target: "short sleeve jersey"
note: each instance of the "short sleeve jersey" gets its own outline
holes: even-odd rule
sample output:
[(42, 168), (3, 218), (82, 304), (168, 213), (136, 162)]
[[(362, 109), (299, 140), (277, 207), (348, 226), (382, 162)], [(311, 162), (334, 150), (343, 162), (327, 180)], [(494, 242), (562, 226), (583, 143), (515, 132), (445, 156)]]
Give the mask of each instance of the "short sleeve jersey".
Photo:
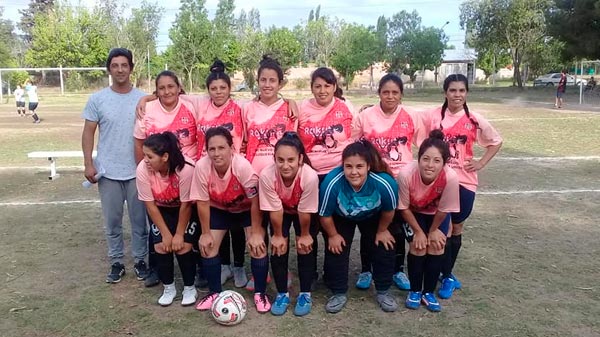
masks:
[(390, 211), (396, 209), (398, 202), (398, 187), (396, 182), (388, 173), (377, 173), (369, 172), (365, 182), (359, 191), (355, 191), (344, 176), (343, 167), (337, 167), (327, 174), (320, 187), (319, 205), (319, 216), (328, 217), (336, 214), (342, 217), (357, 221), (363, 220), (374, 216), (383, 211)]
[(138, 102), (146, 93), (134, 88), (126, 94), (117, 93), (108, 87), (91, 95), (84, 109), (82, 117), (87, 120), (98, 123), (99, 134), (96, 163), (104, 169), (106, 178), (117, 180), (127, 180), (135, 178), (137, 165), (134, 156), (133, 130), (136, 118), (135, 109)]
[(412, 145), (419, 146), (425, 137), (425, 129), (419, 114), (411, 111), (400, 105), (393, 113), (388, 115), (383, 112), (379, 104), (377, 104), (361, 112), (355, 119), (353, 130), (353, 138), (357, 139), (363, 137), (370, 141), (378, 150), (384, 160), (390, 168), (394, 176), (397, 177), (401, 169), (413, 160)]
[(470, 112), (470, 119), (466, 114), (464, 110), (459, 111), (453, 114), (448, 111), (445, 112), (445, 117), (441, 121), (441, 107), (432, 111), (429, 119), (431, 123), (429, 127), (430, 130), (442, 128), (446, 141), (449, 145), (451, 157), (448, 164), (458, 175), (460, 185), (475, 193), (478, 185), (478, 179), (477, 172), (467, 172), (464, 168), (465, 161), (473, 159), (473, 148), (475, 144), (485, 147), (501, 144), (502, 138), (495, 128), (481, 115), (475, 112)]
[(210, 157), (206, 156), (200, 159), (196, 164), (190, 195), (192, 200), (209, 201), (211, 206), (233, 213), (238, 213), (250, 210), (251, 204), (251, 198), (258, 197), (258, 176), (254, 171), (251, 164), (243, 157), (238, 154), (233, 154), (232, 160), (229, 168), (223, 177), (219, 177), (212, 163)]
[(295, 214), (298, 212), (307, 213), (316, 213), (318, 208), (319, 196), (319, 181), (317, 173), (309, 165), (302, 165), (299, 169), (294, 180), (290, 186), (285, 185), (277, 168), (275, 163), (273, 163), (262, 170), (259, 180), (259, 195), (260, 209), (264, 211), (277, 211), (282, 210), (286, 213)]
[(19, 89), (15, 89), (13, 93), (15, 97), (16, 102), (24, 102), (25, 100), (25, 93), (23, 89), (21, 88), (17, 88)]
[(421, 177), (417, 162), (413, 162), (402, 170), (397, 178), (399, 189), (399, 200), (398, 209), (402, 210), (409, 209), (414, 212), (423, 214), (434, 215), (437, 211), (449, 213), (452, 212), (459, 212), (460, 208), (458, 175), (446, 165), (435, 180), (429, 184), (424, 184)]
[(240, 105), (235, 101), (230, 99), (218, 108), (209, 97), (198, 98), (195, 96), (186, 96), (191, 97), (197, 112), (198, 118), (197, 123), (198, 145), (200, 154), (200, 158), (206, 155), (205, 133), (208, 129), (221, 126), (230, 131), (233, 139), (233, 146), (236, 152), (240, 151), (243, 139), (243, 134), (242, 111)]
[(182, 202), (191, 202), (190, 196), (191, 184), (194, 172), (194, 166), (190, 164), (191, 160), (186, 159), (186, 163), (181, 170), (176, 171), (176, 173), (168, 176), (164, 176), (148, 167), (145, 161), (141, 161), (138, 165), (137, 169), (136, 182), (139, 200), (144, 201), (154, 201), (157, 206), (170, 207), (179, 207)]

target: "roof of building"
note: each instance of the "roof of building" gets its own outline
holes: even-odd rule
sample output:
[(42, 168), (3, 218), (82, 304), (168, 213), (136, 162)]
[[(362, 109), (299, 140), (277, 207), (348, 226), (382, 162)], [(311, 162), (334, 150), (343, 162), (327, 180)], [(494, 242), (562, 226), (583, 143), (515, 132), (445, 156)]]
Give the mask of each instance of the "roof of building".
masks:
[(448, 49), (444, 50), (443, 58), (442, 63), (471, 63), (477, 59), (477, 54), (475, 49), (470, 48), (465, 48), (461, 49)]

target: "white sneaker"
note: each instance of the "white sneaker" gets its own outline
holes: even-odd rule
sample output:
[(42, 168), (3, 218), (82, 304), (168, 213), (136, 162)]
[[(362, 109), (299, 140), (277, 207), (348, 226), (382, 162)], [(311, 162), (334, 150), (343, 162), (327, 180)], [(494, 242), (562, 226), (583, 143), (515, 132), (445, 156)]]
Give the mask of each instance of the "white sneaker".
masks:
[(174, 283), (170, 284), (164, 285), (164, 290), (162, 296), (158, 299), (158, 303), (162, 306), (167, 306), (171, 305), (177, 293), (176, 291), (175, 284)]
[(181, 305), (184, 306), (188, 306), (196, 303), (197, 297), (197, 292), (195, 287), (193, 286), (184, 286), (184, 288), (182, 294), (182, 300)]
[(233, 274), (230, 265), (221, 265), (221, 284), (224, 285), (227, 281), (233, 277)]
[(240, 288), (245, 287), (248, 282), (248, 280), (244, 267), (233, 267), (232, 270), (234, 278), (234, 283), (235, 287)]

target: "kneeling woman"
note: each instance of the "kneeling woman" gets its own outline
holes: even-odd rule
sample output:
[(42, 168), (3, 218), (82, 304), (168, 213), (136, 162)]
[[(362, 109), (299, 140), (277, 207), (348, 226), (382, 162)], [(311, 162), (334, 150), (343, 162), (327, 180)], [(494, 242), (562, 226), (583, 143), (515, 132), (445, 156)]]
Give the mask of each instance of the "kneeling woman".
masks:
[(325, 308), (328, 313), (336, 313), (341, 311), (347, 301), (349, 258), (355, 227), (359, 227), (362, 236), (367, 236), (370, 244), (366, 247), (373, 263), (373, 273), (377, 295), (377, 301), (382, 310), (390, 312), (397, 310), (397, 304), (393, 296), (387, 292), (391, 286), (395, 260), (394, 239), (387, 227), (392, 221), (397, 204), (398, 186), (390, 174), (389, 168), (373, 145), (368, 140), (360, 140), (347, 146), (342, 153), (342, 166), (334, 169), (326, 176), (320, 188), (320, 200), (319, 213), (322, 227), (327, 235), (324, 266), (326, 283), (333, 293)]
[(252, 273), (255, 279), (255, 291), (254, 300), (258, 312), (262, 313), (270, 311), (271, 306), (265, 294), (268, 269), (268, 260), (266, 246), (264, 241), (265, 231), (261, 223), (262, 219), (258, 199), (258, 177), (250, 163), (232, 149), (233, 139), (229, 131), (223, 127), (209, 128), (205, 134), (206, 149), (207, 155), (197, 162), (192, 183), (191, 194), (191, 199), (197, 200), (197, 208), (202, 230), (199, 242), (199, 246), (202, 257), (202, 264), (208, 281), (209, 293), (197, 303), (196, 310), (209, 310), (221, 289), (221, 264), (219, 254), (219, 247), (226, 232), (235, 224), (240, 224), (244, 227), (250, 250)]
[(193, 161), (185, 159), (179, 147), (179, 141), (173, 133), (168, 131), (163, 133), (154, 134), (145, 139), (142, 148), (144, 160), (140, 162), (137, 168), (136, 181), (139, 200), (144, 201), (152, 223), (151, 228), (151, 234), (157, 256), (158, 271), (159, 277), (164, 286), (164, 292), (157, 302), (164, 307), (171, 304), (176, 296), (176, 290), (174, 282), (174, 265), (172, 253), (175, 253), (181, 272), (184, 284), (182, 305), (190, 305), (196, 302), (197, 293), (194, 284), (196, 260), (192, 251), (192, 244), (198, 240), (200, 230), (195, 212), (190, 197), (190, 191), (194, 168)]
[(405, 303), (406, 307), (412, 309), (417, 309), (422, 301), (430, 311), (440, 311), (441, 307), (434, 294), (435, 287), (441, 271), (445, 244), (450, 224), (450, 213), (458, 211), (460, 207), (458, 175), (446, 164), (451, 156), (448, 144), (444, 142), (444, 136), (441, 130), (433, 130), (428, 138), (421, 144), (418, 154), (418, 161), (411, 164), (399, 173), (398, 182), (400, 190), (399, 208), (404, 219), (408, 223), (407, 236), (410, 243), (410, 249), (408, 257), (408, 271), (411, 288)]
[(300, 291), (294, 311), (296, 316), (303, 316), (309, 313), (312, 307), (311, 292), (311, 286), (315, 265), (312, 236), (316, 234), (316, 226), (311, 229), (311, 216), (317, 212), (319, 197), (318, 187), (319, 183), (318, 175), (312, 168), (303, 144), (296, 132), (285, 132), (275, 145), (275, 162), (262, 170), (259, 181), (260, 207), (262, 211), (268, 212), (271, 226), (271, 263), (278, 295), (271, 309), (272, 314), (278, 316), (285, 313), (290, 302), (287, 281), (289, 255), (288, 251), (290, 230), (292, 223), (296, 234), (296, 242), (298, 269), (300, 284)]

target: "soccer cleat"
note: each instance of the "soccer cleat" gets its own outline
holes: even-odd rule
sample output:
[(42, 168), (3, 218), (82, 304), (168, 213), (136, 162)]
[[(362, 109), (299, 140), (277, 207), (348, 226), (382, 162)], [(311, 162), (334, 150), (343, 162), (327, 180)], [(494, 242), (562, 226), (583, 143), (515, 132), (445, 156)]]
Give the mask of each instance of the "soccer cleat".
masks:
[(158, 274), (156, 270), (152, 268), (150, 268), (147, 276), (144, 280), (144, 286), (147, 287), (152, 287), (158, 285), (160, 282), (160, 278), (159, 280)]
[(454, 281), (454, 285), (455, 289), (461, 289), (462, 287), (462, 283), (456, 278), (454, 274), (451, 274), (450, 276)]
[(276, 298), (272, 305), (271, 309), (271, 313), (276, 316), (280, 316), (284, 314), (286, 312), (290, 302), (289, 295), (288, 293), (279, 293)]
[(363, 272), (359, 274), (358, 279), (356, 283), (356, 288), (363, 290), (369, 289), (372, 282), (372, 273), (370, 272)]
[(109, 283), (119, 283), (124, 275), (125, 275), (125, 268), (123, 264), (118, 262), (116, 262), (112, 264), (111, 269), (109, 273), (106, 278), (106, 282)]
[(294, 310), (294, 315), (299, 316), (304, 316), (310, 313), (312, 306), (312, 301), (310, 293), (300, 293), (298, 297), (297, 296), (297, 301)]
[[(255, 293), (254, 296), (254, 301), (256, 308), (259, 313), (265, 313), (271, 310), (271, 304), (266, 294), (264, 293)], [(288, 298), (288, 302), (289, 304), (289, 300)]]
[[(250, 280), (247, 283), (245, 287), (245, 289), (251, 292), (253, 292), (255, 291), (255, 287), (254, 276), (251, 276)], [(267, 284), (271, 282), (271, 278), (269, 273), (267, 276)]]
[(198, 310), (203, 311), (210, 310), (212, 306), (212, 305), (217, 298), (219, 294), (219, 293), (214, 292), (216, 293), (210, 293), (199, 300), (195, 308)]
[(398, 306), (398, 305), (394, 297), (386, 291), (386, 292), (377, 294), (376, 299), (381, 309), (385, 312), (393, 312), (397, 310)]
[(428, 310), (434, 312), (440, 312), (441, 310), (441, 306), (440, 304), (433, 293), (424, 293), (421, 298), (421, 300)]
[(233, 274), (230, 265), (221, 265), (221, 285), (224, 285), (227, 281), (233, 277)]
[(183, 306), (187, 306), (191, 305), (195, 303), (197, 299), (197, 292), (195, 287), (193, 286), (184, 286), (184, 288), (182, 294), (182, 298), (181, 305)]
[(421, 301), (421, 292), (409, 291), (405, 303), (406, 308), (415, 310), (419, 308)]
[(175, 285), (173, 282), (172, 284), (164, 285), (164, 288), (162, 296), (158, 299), (158, 304), (162, 306), (167, 306), (171, 305), (173, 301), (176, 296), (176, 290)]
[(336, 294), (329, 298), (329, 299), (325, 307), (326, 312), (331, 313), (337, 313), (341, 311), (345, 305), (347, 301), (347, 297), (346, 294)]
[(244, 267), (233, 267), (232, 270), (234, 279), (234, 283), (235, 287), (240, 288), (247, 286), (248, 280)]
[(397, 287), (401, 290), (410, 290), (410, 282), (408, 278), (404, 272), (400, 271), (393, 275), (393, 280)]
[(149, 270), (145, 262), (146, 261), (140, 260), (134, 266), (134, 272), (138, 281), (140, 281), (144, 280), (148, 277), (149, 271)]
[(455, 281), (452, 277), (447, 277), (442, 280), (442, 283), (440, 288), (438, 292), (439, 297), (443, 299), (447, 299), (451, 298), (455, 289)]

